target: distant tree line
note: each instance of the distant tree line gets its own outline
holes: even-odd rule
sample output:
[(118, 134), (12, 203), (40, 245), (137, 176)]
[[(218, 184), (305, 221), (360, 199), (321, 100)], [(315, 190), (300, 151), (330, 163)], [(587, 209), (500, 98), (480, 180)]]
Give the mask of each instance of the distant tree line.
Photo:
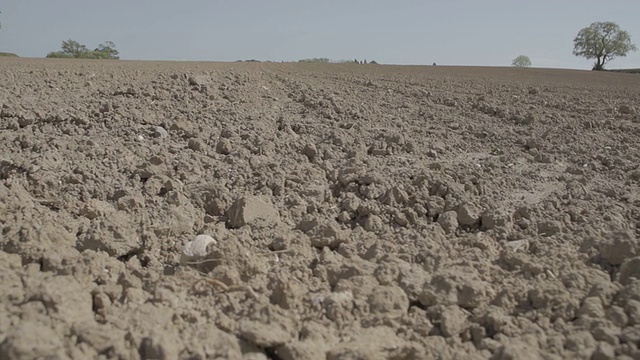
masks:
[(357, 60), (359, 59), (350, 60), (332, 61), (328, 58), (311, 58), (309, 59), (304, 59), (297, 61), (300, 63), (330, 63), (334, 62), (341, 63), (345, 63), (366, 64), (379, 64), (375, 61), (366, 62), (368, 61), (366, 59), (361, 61)]
[(357, 60), (359, 59), (354, 59), (353, 62), (357, 64), (379, 64), (374, 60), (373, 60), (369, 62), (365, 59), (361, 61)]
[(304, 63), (329, 63), (330, 61), (330, 59), (326, 58), (312, 58), (308, 59), (302, 59), (297, 62)]
[(46, 57), (49, 58), (69, 58), (92, 59), (111, 59), (115, 60), (119, 59), (119, 52), (116, 48), (116, 45), (111, 41), (107, 41), (93, 50), (89, 50), (87, 46), (70, 39), (62, 42), (61, 51), (49, 52)]

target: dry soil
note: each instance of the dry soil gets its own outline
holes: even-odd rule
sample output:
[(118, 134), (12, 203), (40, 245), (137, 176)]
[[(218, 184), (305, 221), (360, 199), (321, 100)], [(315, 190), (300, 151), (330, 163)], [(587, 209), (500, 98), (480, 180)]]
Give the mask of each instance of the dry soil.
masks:
[(530, 69), (252, 63), (183, 63), (0, 59), (0, 359), (430, 359), (640, 359), (640, 75)]

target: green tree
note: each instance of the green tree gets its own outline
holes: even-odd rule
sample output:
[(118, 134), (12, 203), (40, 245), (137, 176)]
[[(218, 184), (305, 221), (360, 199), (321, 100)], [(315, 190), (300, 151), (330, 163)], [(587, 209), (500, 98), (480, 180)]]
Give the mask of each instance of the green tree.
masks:
[(95, 49), (91, 51), (84, 45), (76, 41), (70, 39), (62, 42), (61, 51), (51, 52), (47, 54), (47, 58), (70, 58), (93, 59), (119, 59), (119, 53), (114, 43), (110, 41), (106, 41), (105, 43), (101, 44)]
[(574, 40), (574, 46), (573, 55), (584, 57), (587, 59), (597, 59), (592, 70), (603, 70), (606, 63), (618, 57), (624, 57), (631, 51), (637, 51), (636, 45), (632, 44), (630, 34), (623, 30), (615, 22), (593, 22), (590, 26), (580, 30)]
[(104, 43), (99, 45), (93, 52), (96, 54), (98, 58), (103, 59), (119, 59), (119, 52), (120, 51), (116, 50), (116, 45), (111, 41), (107, 41)]
[(78, 58), (82, 57), (85, 54), (89, 52), (88, 48), (84, 45), (83, 45), (76, 41), (70, 39), (62, 42), (61, 48), (63, 53), (69, 54), (73, 57)]
[(531, 67), (532, 63), (529, 57), (525, 55), (521, 55), (517, 57), (512, 61), (512, 66), (515, 67)]

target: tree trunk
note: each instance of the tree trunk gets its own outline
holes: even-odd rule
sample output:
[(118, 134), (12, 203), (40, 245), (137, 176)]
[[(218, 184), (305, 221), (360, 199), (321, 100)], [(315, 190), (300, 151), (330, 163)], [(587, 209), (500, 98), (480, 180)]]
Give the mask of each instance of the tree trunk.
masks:
[(598, 71), (604, 70), (604, 61), (605, 61), (604, 57), (597, 57), (597, 61), (596, 64), (594, 64), (593, 70)]

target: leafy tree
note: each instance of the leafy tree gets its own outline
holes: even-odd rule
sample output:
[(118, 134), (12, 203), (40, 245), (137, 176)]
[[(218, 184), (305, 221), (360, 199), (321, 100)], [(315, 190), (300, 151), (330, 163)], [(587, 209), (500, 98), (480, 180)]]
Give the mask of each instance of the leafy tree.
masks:
[(98, 58), (105, 59), (119, 59), (119, 52), (120, 51), (116, 50), (116, 45), (111, 41), (107, 41), (103, 44), (100, 44), (94, 51), (98, 57)]
[(68, 54), (72, 55), (72, 57), (79, 58), (84, 54), (88, 53), (89, 52), (88, 48), (84, 45), (81, 44), (76, 41), (70, 39), (62, 42), (62, 52)]
[(512, 66), (515, 67), (528, 67), (532, 66), (532, 63), (529, 57), (525, 55), (521, 55), (517, 57), (512, 61)]
[(51, 52), (47, 54), (47, 58), (71, 58), (94, 59), (119, 59), (119, 53), (114, 43), (110, 41), (106, 41), (105, 43), (99, 45), (95, 50), (91, 51), (84, 45), (76, 41), (70, 39), (62, 42), (61, 51)]
[(580, 30), (574, 40), (574, 46), (573, 55), (584, 57), (587, 59), (597, 59), (592, 70), (603, 70), (604, 66), (607, 62), (616, 58), (626, 56), (628, 52), (637, 50), (636, 45), (632, 44), (630, 34), (623, 30), (615, 22), (593, 22), (590, 26)]

